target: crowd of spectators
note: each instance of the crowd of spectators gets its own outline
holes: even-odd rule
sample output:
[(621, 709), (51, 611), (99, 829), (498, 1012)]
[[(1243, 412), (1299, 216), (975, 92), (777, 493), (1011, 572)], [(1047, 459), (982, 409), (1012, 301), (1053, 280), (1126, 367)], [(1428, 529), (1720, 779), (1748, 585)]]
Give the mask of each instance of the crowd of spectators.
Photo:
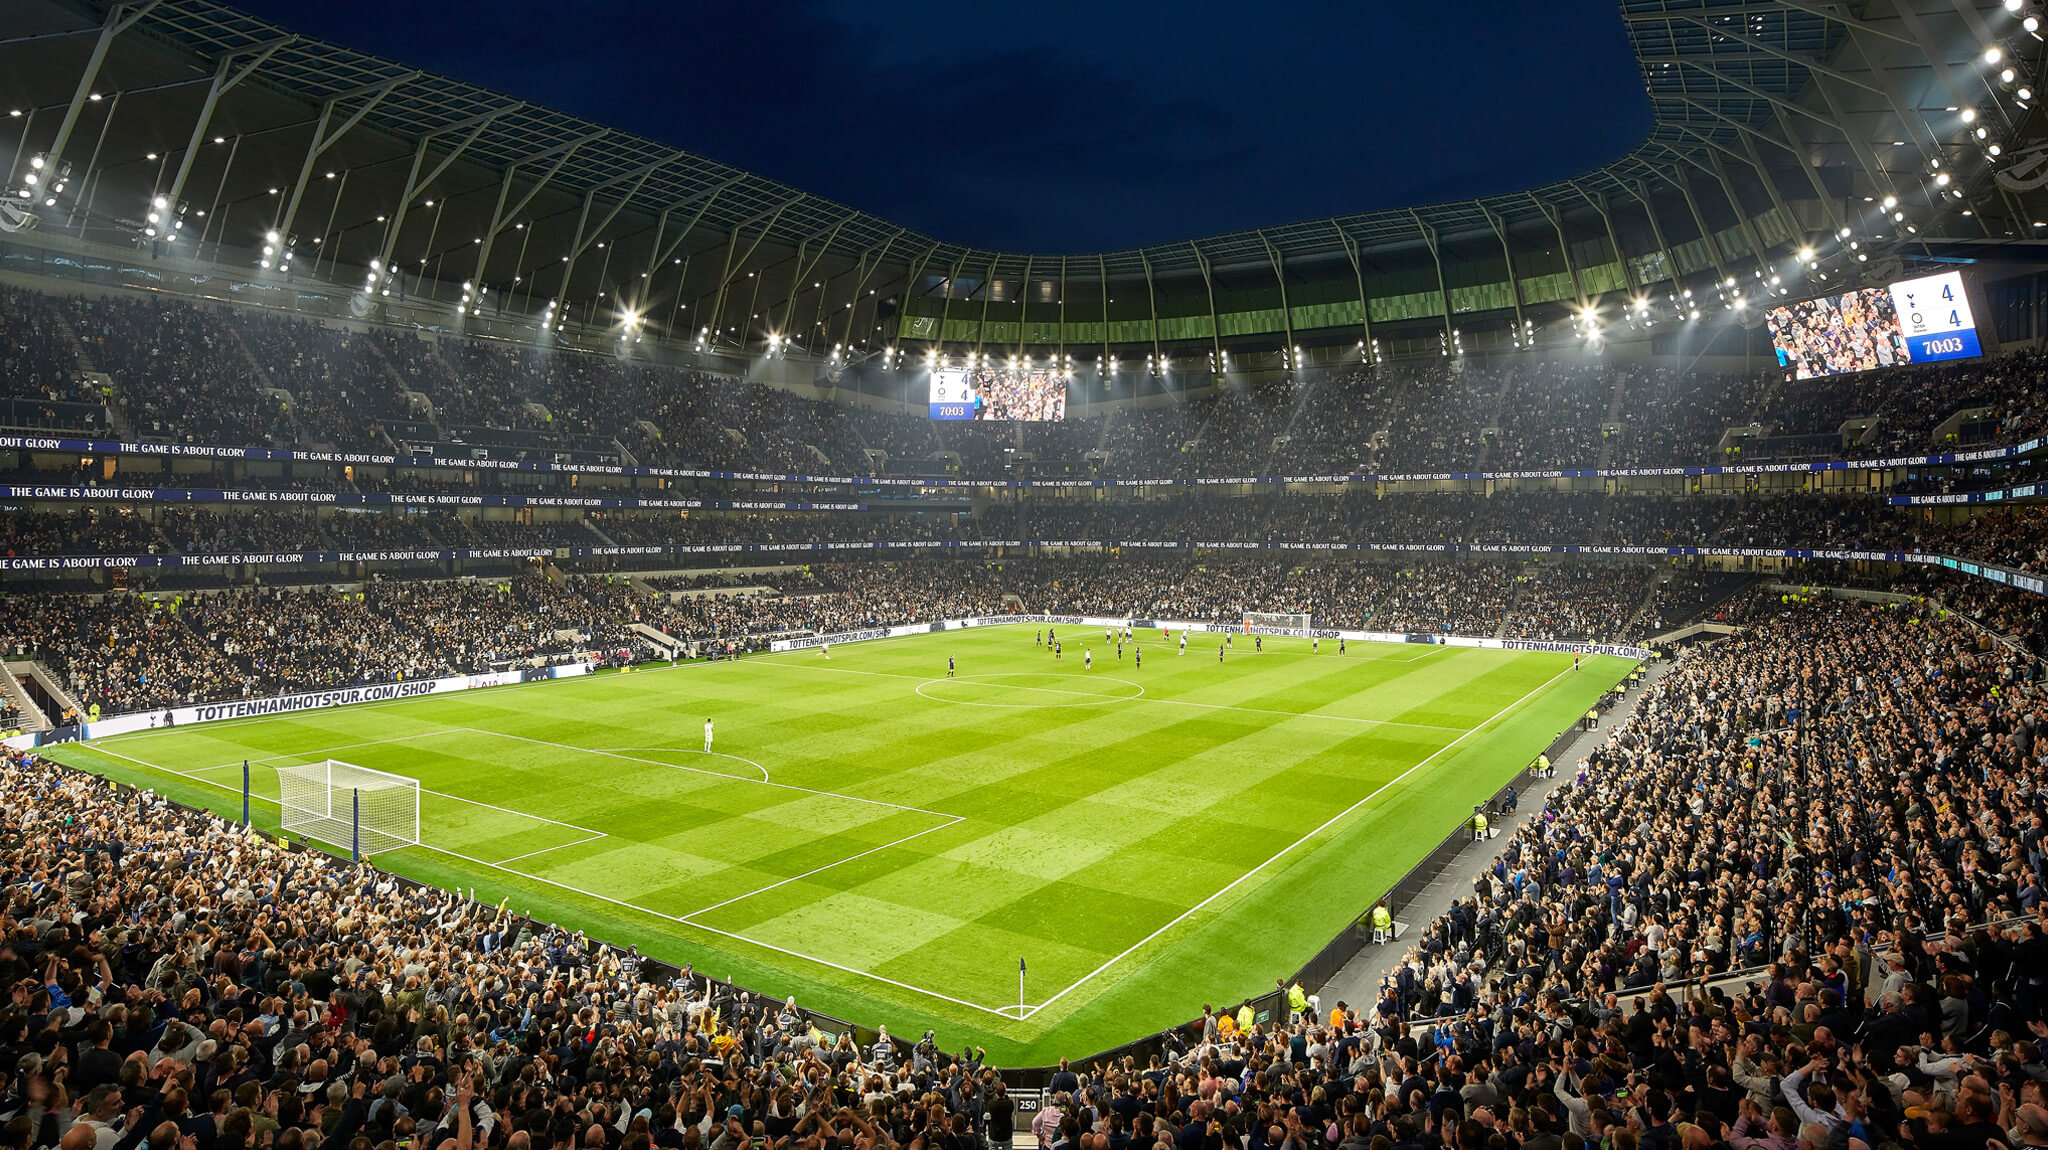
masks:
[(347, 330), (262, 312), (238, 310), (229, 313), (241, 343), (262, 373), (261, 386), (290, 395), (289, 408), (300, 442), (317, 448), (362, 450), (375, 445), (372, 434), (377, 418), (400, 410), (394, 376), (369, 337)]
[[(372, 446), (492, 443), (513, 432), (529, 451), (622, 449), (640, 464), (823, 474), (946, 474), (995, 479), (1027, 471), (1135, 476), (1442, 472), (1489, 466), (1518, 469), (1719, 462), (1724, 431), (1756, 425), (1755, 449), (1870, 455), (2015, 441), (2048, 428), (2039, 353), (1789, 382), (1772, 372), (1721, 374), (1598, 360), (1445, 357), (1329, 372), (1309, 379), (1249, 382), (1229, 377), (1209, 390), (1052, 423), (934, 423), (917, 410), (888, 409), (653, 362), (382, 329), (364, 334), (300, 318), (158, 298), (66, 298), (59, 302), (11, 288), (0, 307), (11, 349), (0, 368), (0, 397), (79, 398), (78, 364), (58, 319), (66, 316), (95, 366), (115, 378), (114, 396), (139, 434), (152, 439), (226, 444)], [(1875, 426), (1844, 441), (1835, 433), (1852, 417), (1875, 417)], [(1957, 430), (1936, 433), (1945, 419), (1966, 408), (1986, 411)]]
[(297, 440), (288, 404), (263, 392), (253, 365), (234, 330), (229, 309), (164, 299), (68, 297), (60, 305), (94, 367), (114, 379), (115, 400), (123, 407), (137, 437), (153, 442), (289, 447)]
[(98, 705), (106, 714), (442, 675), (480, 673), (585, 654), (597, 659), (652, 654), (652, 648), (629, 629), (642, 615), (642, 603), (620, 600), (602, 579), (527, 577), (503, 581), (371, 582), (356, 591), (266, 588), (150, 598), (116, 594), (19, 593), (0, 598), (0, 648), (47, 662), (82, 706)]
[(92, 554), (134, 555), (155, 554), (164, 550), (165, 541), (148, 520), (126, 509), (87, 508), (69, 512), (16, 511), (0, 514), (0, 552), (10, 557)]
[[(1876, 1029), (1890, 1040), (1865, 1058), (1879, 1078), (1894, 1072), (1893, 1050), (1915, 1046), (1911, 1065), (1989, 1049), (2043, 1012), (2039, 963), (2010, 966), (2014, 943), (2042, 953), (2038, 919), (2012, 934), (1982, 925), (2035, 914), (2043, 881), (2042, 755), (2035, 738), (2042, 700), (2029, 656), (1991, 640), (1938, 606), (1762, 594), (1744, 605), (1745, 631), (1685, 656), (1547, 799), (1539, 815), (1518, 825), (1465, 899), (1420, 931), (1379, 1010), (1474, 1020), (1547, 997), (1597, 1005), (1617, 991), (1686, 983), (1772, 962), (1755, 1044), (1722, 1081), (1767, 1080), (1760, 1102), (1805, 1060), (1759, 1053), (1831, 1032), (1833, 1056)], [(1710, 1056), (1718, 1049), (1672, 1032), (1668, 1054)], [(1940, 973), (1941, 995), (1910, 984)], [(1864, 797), (1854, 804), (1829, 801), (1849, 787)], [(1659, 1020), (1644, 1018), (1646, 1046)]]
[(0, 285), (0, 419), (10, 426), (40, 430), (67, 430), (99, 436), (107, 431), (104, 398), (85, 378), (54, 302), (36, 292)]
[(1498, 419), (1500, 435), (1485, 461), (1489, 469), (1518, 470), (1552, 466), (1583, 467), (1602, 463), (1603, 431), (1615, 390), (1617, 367), (1611, 364), (1574, 365), (1562, 362), (1534, 360), (1514, 364), (1505, 372), (1508, 387), (1500, 402)]
[(912, 503), (854, 511), (593, 511), (589, 517), (533, 520), (488, 517), (471, 510), (366, 508), (280, 509), (273, 505), (92, 507), (70, 512), (0, 511), (0, 550), (18, 556), (247, 553), (479, 549), (653, 548), (652, 563), (668, 548), (840, 544), (1006, 544), (1021, 541), (1099, 548), (1130, 544), (1396, 545), (1407, 549), (1582, 546), (1664, 549), (1683, 547), (1947, 554), (2030, 571), (2048, 570), (2048, 515), (2038, 505), (1950, 506), (1902, 506), (1861, 495), (1778, 493), (1678, 496), (1607, 496), (1581, 493), (1417, 494), (1386, 497), (1351, 491), (1332, 495), (1180, 496), (1113, 501), (1042, 499), (986, 503), (978, 511), (922, 510)]
[(1503, 637), (1547, 641), (1607, 641), (1625, 636), (1639, 613), (1647, 609), (1647, 597), (1658, 572), (1653, 568), (1632, 566), (1615, 569), (1582, 564), (1534, 565), (1523, 576), (1521, 593), (1504, 620)]

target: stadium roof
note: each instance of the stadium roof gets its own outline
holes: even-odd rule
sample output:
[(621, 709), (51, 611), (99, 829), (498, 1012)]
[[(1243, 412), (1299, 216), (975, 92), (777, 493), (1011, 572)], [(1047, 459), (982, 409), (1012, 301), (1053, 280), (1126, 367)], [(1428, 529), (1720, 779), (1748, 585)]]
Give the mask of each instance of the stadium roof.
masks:
[[(928, 335), (945, 339), (963, 312), (1022, 306), (1014, 343), (1030, 344), (1030, 305), (1092, 311), (1102, 343), (1172, 343), (1164, 318), (1206, 310), (1206, 339), (1218, 345), (1237, 329), (1275, 333), (1322, 326), (1304, 307), (1323, 302), (1369, 331), (1375, 313), (1443, 324), (1462, 311), (1533, 309), (1547, 300), (1528, 283), (1560, 274), (1576, 307), (1607, 291), (1639, 292), (1671, 273), (1749, 271), (1851, 227), (1875, 248), (1927, 252), (1931, 240), (2024, 236), (2033, 218), (2020, 195), (1993, 182), (1987, 144), (2015, 153), (2038, 131), (2038, 113), (1997, 83), (1982, 53), (1995, 44), (2032, 77), (2043, 53), (2012, 10), (1960, 0), (1620, 0), (1655, 113), (1649, 138), (1627, 155), (1577, 178), (1513, 194), (1338, 217), (1090, 255), (997, 252), (923, 234), (764, 177), (511, 97), (302, 36), (210, 0), (143, 0), (127, 4), (18, 0), (0, 48), (0, 97), (21, 112), (23, 153), (57, 151), (80, 172), (71, 208), (41, 226), (133, 236), (154, 194), (184, 203), (219, 259), (247, 269), (268, 228), (299, 237), (298, 264), (347, 283), (374, 259), (448, 284), (475, 279), (525, 302), (551, 298), (669, 308), (671, 325), (693, 306), (743, 342), (779, 325), (834, 338), (831, 316), (844, 309), (846, 342), (900, 321), (863, 301), (890, 297), (889, 311), (940, 313)], [(1421, 282), (1441, 304), (1381, 307), (1390, 298)], [(1457, 287), (1483, 287), (1489, 263), (1503, 291), (1456, 298)], [(1149, 319), (1151, 339), (1127, 339), (1119, 322)], [(1871, 205), (1896, 196), (1906, 220), (1880, 218)], [(1271, 310), (1277, 294), (1281, 323), (1230, 320)]]

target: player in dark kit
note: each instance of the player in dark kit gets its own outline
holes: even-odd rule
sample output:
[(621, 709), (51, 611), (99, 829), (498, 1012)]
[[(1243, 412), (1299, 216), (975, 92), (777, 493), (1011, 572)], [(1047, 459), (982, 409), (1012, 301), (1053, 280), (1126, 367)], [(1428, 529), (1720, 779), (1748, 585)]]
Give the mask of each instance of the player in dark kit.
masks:
[(947, 678), (951, 678), (955, 677), (955, 662), (953, 657), (949, 655), (948, 660)]

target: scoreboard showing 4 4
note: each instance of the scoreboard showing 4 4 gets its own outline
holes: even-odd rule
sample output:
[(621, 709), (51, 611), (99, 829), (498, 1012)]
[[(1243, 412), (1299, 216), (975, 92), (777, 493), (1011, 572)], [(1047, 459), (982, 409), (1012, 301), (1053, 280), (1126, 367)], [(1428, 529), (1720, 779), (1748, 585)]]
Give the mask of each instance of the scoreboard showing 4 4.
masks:
[(1952, 272), (1892, 283), (1889, 288), (1911, 362), (1917, 363), (1975, 357), (1982, 354), (1977, 331), (1960, 273)]

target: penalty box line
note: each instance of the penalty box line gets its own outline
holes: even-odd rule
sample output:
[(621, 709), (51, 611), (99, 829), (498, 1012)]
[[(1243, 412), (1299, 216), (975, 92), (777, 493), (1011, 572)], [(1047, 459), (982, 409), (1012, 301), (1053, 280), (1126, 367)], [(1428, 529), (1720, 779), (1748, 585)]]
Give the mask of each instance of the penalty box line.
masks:
[(696, 917), (964, 822), (965, 816), (783, 783), (752, 779), (610, 751), (601, 751), (546, 740), (459, 727), (476, 734), (499, 737), (717, 777), (727, 781), (782, 789), (927, 815), (944, 820), (939, 824), (681, 915), (671, 914), (505, 865), (529, 856), (491, 862), (424, 842), (420, 845), (436, 852), (610, 904), (904, 990), (1006, 1018), (1016, 1017), (1005, 1010), (980, 1004), (696, 921)]
[(1567, 668), (1500, 710), (1483, 722), (1460, 735), (1401, 773), (1339, 812), (1208, 897), (1113, 957), (1085, 976), (1033, 1007), (1020, 1017), (1029, 1018), (1093, 979), (1177, 925), (1261, 872), (1277, 861), (1367, 804), (1390, 788), (1400, 783), (1474, 734), (1485, 729), (1549, 688), (1571, 671)]
[(829, 960), (761, 941), (744, 935), (689, 920), (688, 916), (672, 914), (568, 884), (560, 881), (438, 847), (422, 844), (437, 853), (503, 872), (529, 881), (536, 882), (600, 902), (693, 929), (745, 943), (762, 949), (931, 998), (1008, 1019), (1015, 1019), (1014, 1008), (994, 1008)]
[[(787, 790), (929, 816), (943, 821), (924, 829), (793, 876), (781, 879), (744, 893), (684, 914), (676, 920), (711, 930), (715, 929), (693, 921), (696, 917), (915, 839), (953, 826), (965, 820), (965, 816), (846, 794), (763, 780), (758, 781), (728, 774), (675, 764), (614, 751), (597, 750), (528, 737), (488, 732), (477, 732), (585, 753), (617, 758), (644, 764), (709, 775), (730, 781)], [(739, 935), (731, 935), (759, 945), (773, 947)]]
[[(572, 823), (428, 788), (420, 787), (422, 793), (580, 832), (583, 838), (525, 853), (502, 861), (509, 862), (610, 837), (608, 833)], [(111, 750), (102, 745), (86, 744), (86, 749), (161, 772), (240, 795), (242, 788), (203, 777), (202, 773), (240, 765), (239, 762), (182, 770), (162, 764), (150, 762)], [(434, 732), (373, 741), (377, 743), (392, 743), (439, 736), (451, 732)], [(327, 755), (329, 750), (317, 750), (291, 755), (274, 756), (262, 761)], [(250, 797), (282, 811), (281, 800), (251, 793)], [(328, 749), (339, 750), (372, 744), (358, 743)], [(443, 850), (422, 842), (431, 849)]]
[[(697, 916), (965, 821), (963, 816), (787, 784), (762, 781), (632, 756), (471, 728), (455, 728), (450, 731), (425, 733), (380, 742), (404, 741), (462, 731), (533, 742), (584, 753), (602, 755), (714, 776), (736, 782), (769, 786), (934, 816), (946, 821), (904, 837), (682, 915), (671, 914), (509, 866), (513, 862), (609, 836), (599, 831), (500, 807), (494, 809), (583, 831), (591, 837), (498, 861), (487, 860), (426, 841), (417, 845), (423, 849), (609, 904), (925, 996), (1005, 1018), (1016, 1018), (1015, 1014), (770, 943), (692, 920)], [(241, 789), (203, 778), (193, 773), (135, 758), (97, 745), (92, 750), (154, 770), (238, 794)], [(434, 791), (427, 792), (486, 807), (494, 805)], [(270, 806), (278, 807), (278, 800), (255, 795)], [(304, 755), (325, 755), (325, 751), (309, 751)]]
[[(494, 808), (514, 814), (571, 827), (588, 832), (592, 837), (497, 861), (488, 860), (423, 841), (417, 846), (433, 852), (573, 893), (581, 896), (716, 935), (728, 938), (780, 954), (946, 1002), (1006, 1018), (1016, 1017), (1004, 1010), (990, 1007), (812, 955), (782, 947), (730, 931), (693, 921), (693, 917), (818, 873), (924, 835), (948, 828), (964, 820), (965, 816), (951, 815), (875, 800), (864, 799), (785, 784), (757, 783), (770, 786), (862, 802), (941, 817), (947, 821), (891, 842), (762, 887), (728, 900), (681, 915), (674, 915), (512, 867), (506, 864), (607, 836), (605, 833), (505, 808)], [(100, 747), (90, 747), (96, 751), (144, 767), (238, 794), (239, 789), (161, 764), (152, 763)], [(702, 771), (696, 768), (676, 768), (712, 775), (737, 782), (750, 783), (755, 781), (719, 772)], [(588, 753), (610, 754), (541, 740), (526, 740)], [(635, 759), (650, 765), (675, 767), (657, 760)], [(277, 800), (256, 796), (272, 807), (279, 805)], [(477, 802), (460, 796), (442, 795), (466, 802)], [(493, 732), (477, 732), (472, 728), (457, 728), (472, 733), (497, 734)], [(404, 738), (432, 737), (430, 735), (415, 735)], [(613, 754), (612, 757), (631, 758), (635, 757)], [(317, 751), (305, 754), (323, 754)]]

